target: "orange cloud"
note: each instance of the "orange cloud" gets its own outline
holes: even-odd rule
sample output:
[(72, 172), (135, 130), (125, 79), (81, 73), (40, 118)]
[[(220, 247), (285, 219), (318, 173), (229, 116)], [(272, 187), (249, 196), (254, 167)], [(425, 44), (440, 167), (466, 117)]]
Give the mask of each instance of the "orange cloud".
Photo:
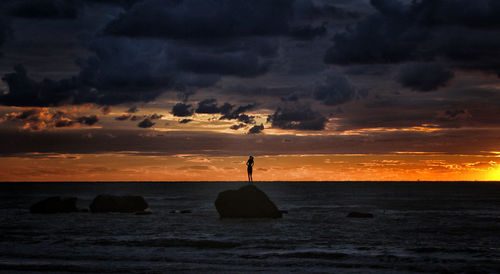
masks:
[(83, 126), (89, 126), (93, 125), (99, 121), (98, 115), (83, 115), (82, 112), (89, 110), (93, 105), (85, 105), (78, 107), (74, 107), (69, 110), (62, 109), (36, 108), (26, 109), (20, 112), (13, 112), (5, 114), (4, 116), (0, 118), (0, 122), (10, 121), (23, 124), (19, 128), (23, 130), (38, 131), (55, 128), (71, 128)]

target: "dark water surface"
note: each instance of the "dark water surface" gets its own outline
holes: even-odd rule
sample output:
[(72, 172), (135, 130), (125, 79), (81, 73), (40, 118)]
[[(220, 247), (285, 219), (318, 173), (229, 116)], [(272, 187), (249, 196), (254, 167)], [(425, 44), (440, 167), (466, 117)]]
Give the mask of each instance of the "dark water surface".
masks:
[[(220, 220), (213, 204), (219, 191), (238, 188), (245, 183), (139, 183), (0, 183), (0, 272), (47, 272), (51, 273), (80, 272), (104, 273), (111, 272), (135, 272), (162, 273), (179, 271), (186, 272), (274, 272), (377, 273), (398, 272), (409, 273), (430, 272), (453, 273), (500, 273), (500, 183), (407, 183), (371, 182), (361, 183), (335, 182), (329, 183), (307, 182), (264, 182), (256, 184), (281, 208), (289, 212), (284, 218), (273, 220)], [(79, 197), (78, 206), (85, 209), (97, 194), (142, 195), (150, 205), (153, 215), (72, 213), (68, 214), (38, 215), (29, 213), (30, 204), (50, 196)], [(354, 219), (344, 217), (351, 211), (369, 212), (376, 216), (372, 219)], [(170, 214), (170, 210), (192, 209), (192, 214)]]

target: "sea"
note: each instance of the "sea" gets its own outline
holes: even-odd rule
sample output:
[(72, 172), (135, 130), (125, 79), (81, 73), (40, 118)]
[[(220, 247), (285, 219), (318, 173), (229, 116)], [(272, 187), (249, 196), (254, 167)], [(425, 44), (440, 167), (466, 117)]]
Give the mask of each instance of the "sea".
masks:
[[(412, 273), (500, 273), (500, 183), (488, 182), (255, 182), (256, 186), (265, 192), (279, 209), (289, 212), (279, 219), (220, 219), (213, 203), (219, 192), (244, 186), (247, 182), (97, 182), (91, 183), (59, 182), (55, 183), (0, 183), (0, 273), (171, 273), (175, 272), (198, 273)], [(79, 208), (88, 208), (93, 198), (100, 194), (127, 195), (139, 195), (144, 197), (153, 213), (149, 215), (138, 215), (126, 213), (70, 213), (43, 215), (29, 213), (30, 205), (49, 196), (77, 197)], [(352, 211), (371, 213), (375, 218), (347, 218)], [(179, 210), (191, 210), (181, 215)]]

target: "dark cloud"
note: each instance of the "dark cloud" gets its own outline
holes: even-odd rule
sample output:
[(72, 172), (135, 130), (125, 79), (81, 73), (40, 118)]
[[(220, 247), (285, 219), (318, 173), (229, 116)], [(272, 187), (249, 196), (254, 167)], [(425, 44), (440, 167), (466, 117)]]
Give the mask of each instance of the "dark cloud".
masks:
[(196, 113), (217, 114), (221, 114), (220, 120), (231, 120), (235, 119), (239, 121), (247, 124), (251, 124), (255, 123), (254, 118), (255, 117), (244, 114), (247, 111), (252, 109), (257, 105), (253, 104), (249, 104), (235, 108), (235, 106), (228, 103), (225, 103), (219, 107), (216, 99), (210, 98), (212, 99), (207, 99), (203, 100), (198, 103), (198, 108), (196, 109)]
[(411, 88), (411, 89), (424, 92), (437, 90), (438, 88), (446, 86), (453, 77), (453, 72), (447, 69), (443, 66), (439, 64), (431, 63), (419, 63), (417, 64), (408, 64), (402, 67), (396, 79), (402, 86)]
[(353, 29), (348, 29), (348, 32), (339, 33), (334, 36), (334, 46), (328, 49), (323, 60), (327, 63), (343, 65), (354, 64), (381, 63), (391, 63), (404, 61), (417, 58), (417, 48), (420, 42), (427, 38), (428, 33), (422, 30), (409, 27), (407, 22), (399, 22), (396, 20), (390, 20), (380, 14), (376, 14), (366, 19), (359, 21)]
[(254, 124), (255, 122), (254, 118), (255, 117), (251, 116), (245, 114), (241, 114), (237, 116), (237, 120), (246, 124)]
[(150, 114), (148, 118), (151, 120), (161, 119), (163, 116), (164, 115), (160, 114), (155, 113), (151, 115)]
[(250, 104), (242, 106), (237, 107), (239, 108), (234, 109), (234, 106), (227, 103), (225, 103), (221, 108), (221, 112), (220, 112), (222, 115), (220, 119), (222, 120), (226, 119), (227, 120), (237, 119), (242, 122), (249, 123), (254, 123), (253, 118), (252, 118), (247, 115), (243, 114), (245, 112), (252, 109), (257, 105), (255, 104)]
[(130, 114), (125, 114), (121, 115), (115, 118), (115, 120), (122, 121), (128, 120), (131, 116)]
[[(5, 42), (7, 39), (7, 38), (11, 32), (11, 30), (10, 26), (7, 21), (3, 18), (0, 17), (0, 46), (2, 46)], [(1, 58), (1, 54), (0, 56)]]
[(56, 80), (45, 79), (40, 82), (34, 80), (29, 77), (24, 67), (20, 66), (15, 67), (15, 72), (4, 75), (3, 80), (9, 85), (9, 93), (0, 96), (0, 104), (18, 106), (46, 106), (72, 104), (95, 103), (102, 105), (113, 105), (131, 102), (148, 102), (155, 99), (164, 92), (171, 90), (183, 90), (193, 87), (211, 86), (219, 79), (211, 75), (199, 75), (188, 72), (179, 72), (169, 58), (160, 58), (164, 51), (164, 45), (161, 43), (99, 38), (92, 43), (91, 50), (96, 54), (86, 60), (78, 60), (78, 64), (81, 68), (81, 72), (73, 77), (55, 81)]
[(250, 53), (228, 53), (226, 54), (190, 54), (182, 57), (179, 61), (179, 68), (184, 70), (201, 74), (214, 74), (233, 75), (243, 77), (253, 77), (266, 73), (271, 62), (260, 60), (256, 54)]
[(145, 119), (138, 124), (138, 127), (143, 128), (150, 128), (156, 124), (150, 120), (151, 119), (147, 118)]
[(105, 115), (107, 115), (112, 111), (112, 107), (110, 106), (104, 106), (101, 108), (101, 112)]
[(268, 116), (268, 121), (271, 122), (273, 127), (284, 129), (307, 130), (323, 130), (325, 126), (328, 119), (319, 113), (313, 110), (308, 106), (296, 104), (292, 105), (288, 105), (282, 108), (281, 107), (276, 110), (274, 114)]
[(318, 26), (306, 25), (294, 27), (290, 30), (290, 36), (298, 40), (312, 40), (317, 37), (320, 37), (325, 35), (327, 31), (326, 23), (324, 23)]
[(129, 113), (136, 113), (138, 110), (137, 106), (133, 106), (129, 108), (126, 112)]
[(249, 129), (248, 134), (257, 134), (261, 133), (264, 129), (264, 128), (263, 124), (259, 125), (256, 125)]
[(183, 119), (179, 121), (179, 123), (184, 124), (186, 124), (194, 120), (191, 119)]
[(20, 0), (16, 1), (12, 1), (10, 6), (8, 6), (8, 14), (12, 16), (36, 19), (74, 19), (78, 16), (79, 8), (81, 2), (74, 0)]
[(156, 99), (162, 92), (159, 87), (172, 87), (172, 75), (168, 68), (162, 67), (168, 64), (157, 59), (157, 55), (161, 52), (163, 48), (161, 44), (127, 40), (99, 38), (91, 42), (90, 49), (96, 54), (86, 60), (79, 60), (78, 63), (81, 68), (79, 79), (83, 86), (95, 88), (98, 94), (96, 101), (101, 104), (106, 103), (111, 105), (129, 102), (137, 102), (142, 101), (146, 102)]
[(334, 35), (334, 45), (328, 49), (324, 57), (326, 63), (343, 65), (356, 64), (392, 63), (412, 61), (423, 62), (438, 60), (447, 66), (493, 73), (500, 75), (500, 20), (497, 15), (500, 11), (499, 1), (487, 0), (470, 1), (464, 0), (427, 0), (415, 1), (411, 3), (394, 0), (371, 0), (372, 5), (377, 9), (377, 13), (359, 21), (353, 28), (348, 28), (346, 32)]
[(299, 98), (297, 94), (295, 93), (292, 94), (286, 97), (281, 97), (281, 101), (287, 102), (286, 101), (294, 102), (298, 101)]
[(474, 28), (485, 28), (500, 27), (500, 19), (497, 14), (500, 13), (500, 2), (493, 0), (478, 0), (474, 1), (462, 0), (445, 0), (435, 1), (427, 0), (413, 6), (418, 13), (419, 17), (419, 23), (428, 26), (455, 25), (461, 25)]
[(255, 37), (288, 36), (302, 40), (311, 40), (326, 33), (326, 25), (317, 26), (309, 25), (298, 25), (299, 22), (308, 22), (318, 20), (337, 20), (354, 19), (360, 16), (355, 12), (347, 11), (328, 3), (316, 3), (310, 0), (293, 1), (289, 0), (255, 0), (250, 2), (243, 0), (230, 0), (202, 1), (196, 0), (174, 1), (149, 0), (134, 6), (131, 10), (112, 21), (106, 26), (104, 33), (112, 35), (134, 37), (148, 37), (189, 40), (206, 43), (208, 41), (248, 37)]
[(236, 124), (231, 126), (230, 129), (234, 130), (238, 130), (238, 129), (246, 127), (247, 126), (243, 123), (239, 123), (241, 124)]
[(89, 125), (89, 126), (94, 124), (98, 122), (99, 120), (99, 118), (95, 115), (91, 115), (87, 116), (82, 116), (77, 118), (76, 121), (82, 124)]
[(223, 92), (230, 94), (236, 94), (246, 96), (259, 97), (263, 96), (278, 97), (286, 97), (293, 93), (299, 94), (305, 87), (294, 86), (276, 87), (267, 87), (263, 86), (253, 87), (242, 85), (236, 85), (234, 86), (230, 86), (223, 88)]
[(315, 89), (313, 94), (315, 99), (322, 101), (323, 104), (332, 106), (342, 104), (350, 101), (354, 99), (356, 95), (356, 91), (349, 80), (345, 76), (330, 75), (326, 81), (324, 85), (319, 86)]
[(284, 0), (257, 0), (253, 1), (237, 0), (201, 1), (196, 0), (172, 1), (148, 0), (133, 7), (129, 12), (122, 15), (108, 24), (105, 29), (105, 34), (120, 35), (134, 37), (160, 37), (178, 39), (209, 39), (235, 37), (276, 35), (286, 33), (288, 29), (288, 22), (292, 15), (292, 1)]
[(196, 111), (196, 113), (215, 114), (219, 113), (222, 111), (220, 109), (217, 105), (217, 100), (213, 98), (209, 99), (206, 99), (199, 102)]
[(191, 105), (182, 103), (178, 103), (172, 107), (172, 113), (174, 116), (183, 117), (189, 116), (193, 115), (194, 111), (191, 107)]
[(88, 2), (93, 3), (91, 2), (102, 4), (116, 5), (124, 7), (125, 9), (129, 9), (130, 8), (135, 4), (139, 2), (141, 2), (144, 0), (86, 0), (86, 2)]
[(440, 119), (441, 120), (446, 120), (450, 121), (463, 120), (472, 118), (472, 116), (468, 110), (466, 109), (449, 109), (439, 113), (436, 118)]
[(79, 100), (85, 101), (77, 90), (79, 85), (77, 79), (73, 78), (56, 81), (45, 79), (40, 82), (35, 81), (28, 76), (24, 66), (15, 66), (15, 72), (6, 74), (1, 79), (6, 82), (9, 87), (9, 93), (0, 95), (0, 104), (12, 106), (46, 106), (61, 105), (65, 103), (71, 103), (72, 101)]
[(315, 2), (308, 0), (295, 0), (294, 3), (294, 15), (297, 19), (302, 20), (324, 20), (328, 19), (343, 20), (357, 19), (361, 16), (358, 12), (346, 10), (342, 8), (335, 6), (330, 3), (326, 2)]
[[(3, 78), (9, 87), (9, 93), (0, 95), (0, 104), (14, 106), (53, 106), (90, 103), (113, 106), (118, 104), (154, 101), (164, 92), (175, 91), (191, 94), (200, 88), (213, 86), (222, 76), (255, 77), (267, 73), (274, 63), (280, 46), (282, 36), (290, 36), (300, 39), (311, 39), (325, 34), (326, 26), (323, 22), (308, 22), (308, 14), (320, 14), (323, 7), (328, 7), (328, 17), (333, 14), (333, 6), (312, 4), (294, 5), (293, 1), (287, 0), (264, 1), (222, 0), (205, 1), (193, 0), (180, 1), (176, 0), (161, 1), (157, 0), (135, 1), (93, 1), (94, 2), (123, 5), (131, 8), (103, 28), (102, 34), (86, 40), (90, 56), (76, 60), (81, 72), (73, 76), (57, 80), (47, 79), (40, 81), (30, 77), (24, 68), (16, 68), (14, 73), (7, 73)], [(66, 17), (66, 5), (78, 9), (83, 6), (90, 10), (94, 6), (81, 1), (43, 0), (16, 0), (14, 6), (21, 8), (26, 6), (49, 9), (52, 13), (32, 12), (38, 16)], [(132, 39), (138, 37), (163, 38), (159, 39)], [(0, 26), (0, 43), (3, 35)]]

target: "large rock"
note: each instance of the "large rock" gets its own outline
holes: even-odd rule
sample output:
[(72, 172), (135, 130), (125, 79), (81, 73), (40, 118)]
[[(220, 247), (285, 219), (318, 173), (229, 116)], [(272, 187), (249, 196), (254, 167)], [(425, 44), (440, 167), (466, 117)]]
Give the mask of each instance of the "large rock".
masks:
[(215, 206), (221, 218), (282, 218), (282, 213), (268, 197), (265, 193), (253, 185), (248, 185), (236, 190), (229, 190), (219, 193), (217, 198), (215, 201)]
[(33, 213), (47, 214), (60, 213), (78, 212), (76, 205), (77, 198), (67, 198), (61, 199), (63, 198), (56, 196), (58, 197), (50, 197), (40, 201), (34, 204), (30, 207), (30, 212)]
[(141, 212), (148, 208), (148, 205), (142, 196), (122, 196), (104, 195), (100, 195), (95, 198), (90, 205), (91, 212)]

